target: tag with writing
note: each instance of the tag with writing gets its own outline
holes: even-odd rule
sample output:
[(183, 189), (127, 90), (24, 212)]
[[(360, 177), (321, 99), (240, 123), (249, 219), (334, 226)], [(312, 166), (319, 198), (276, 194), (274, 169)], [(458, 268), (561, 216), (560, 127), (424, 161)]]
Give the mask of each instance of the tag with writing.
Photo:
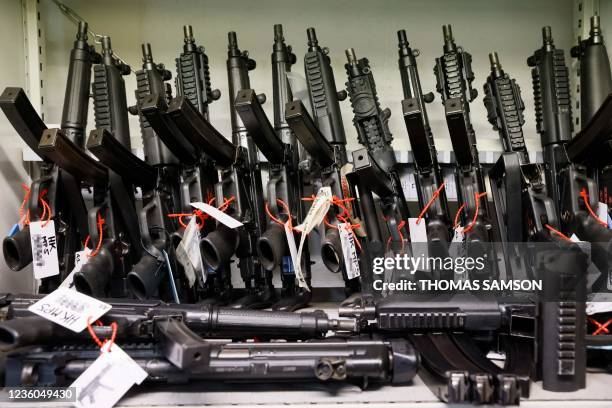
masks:
[(338, 223), (338, 228), (342, 251), (348, 279), (356, 278), (360, 276), (359, 259), (358, 259), (354, 237), (349, 228), (350, 224), (346, 223)]
[(602, 202), (598, 202), (597, 214), (599, 219), (604, 220), (607, 224), (608, 214), (608, 205)]
[(38, 301), (29, 307), (28, 310), (51, 321), (71, 330), (78, 333), (82, 331), (87, 327), (88, 319), (92, 323), (110, 310), (112, 306), (79, 292), (70, 289), (66, 287), (59, 287), (58, 289)]
[(29, 223), (33, 264), (34, 278), (40, 279), (60, 274), (59, 267), (54, 221), (50, 220), (48, 221), (37, 221)]
[(76, 391), (76, 406), (80, 408), (112, 408), (134, 384), (141, 384), (148, 375), (127, 353), (114, 343), (110, 347), (107, 342), (102, 348), (102, 353), (71, 385)]
[(215, 207), (205, 203), (199, 202), (190, 203), (191, 206), (204, 212), (209, 215), (216, 220), (228, 227), (234, 229), (243, 226), (243, 223), (239, 221), (220, 210)]
[(293, 269), (295, 274), (298, 281), (298, 285), (309, 290), (307, 283), (305, 281), (301, 268), (301, 264), (300, 259), (296, 245), (294, 235), (288, 223), (284, 223), (284, 228), (293, 265)]
[(193, 287), (197, 274), (201, 273), (205, 281), (206, 276), (204, 272), (203, 263), (200, 248), (200, 235), (195, 216), (191, 218), (183, 234), (183, 237), (176, 250), (176, 255), (178, 262), (182, 265), (188, 281), (189, 287)]
[(60, 285), (60, 287), (66, 287), (70, 288), (75, 289), (73, 279), (74, 281), (74, 275), (79, 272), (84, 264), (89, 260), (89, 255), (92, 251), (88, 248), (83, 249), (85, 250), (75, 252), (75, 260), (73, 269)]

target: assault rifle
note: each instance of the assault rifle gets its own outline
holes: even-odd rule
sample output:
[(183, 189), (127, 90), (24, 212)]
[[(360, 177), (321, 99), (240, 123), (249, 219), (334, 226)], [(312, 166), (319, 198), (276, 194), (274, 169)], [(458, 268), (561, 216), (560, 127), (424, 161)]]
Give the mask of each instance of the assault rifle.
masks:
[[(309, 289), (297, 285), (295, 267), (291, 258), (284, 227), (272, 218), (294, 226), (299, 224), (305, 215), (302, 200), (302, 183), (299, 164), (298, 140), (285, 120), (285, 105), (293, 99), (286, 74), (297, 60), (290, 47), (285, 44), (281, 25), (277, 24), (274, 28), (275, 37), (272, 56), (272, 63), (274, 103), (274, 128), (270, 123), (253, 89), (243, 89), (238, 92), (235, 102), (235, 108), (249, 134), (269, 162), (269, 180), (267, 186), (267, 206), (271, 215), (264, 233), (257, 242), (258, 253), (261, 264), (270, 276), (274, 270), (280, 270), (282, 281), (281, 300), (272, 307), (279, 310), (295, 310), (305, 306), (312, 296)], [(304, 250), (300, 266), (304, 281), (301, 285), (310, 286), (310, 263), (308, 250)]]
[(456, 162), (455, 176), (461, 213), (461, 219), (465, 228), (465, 240), (468, 244), (468, 252), (475, 257), (488, 257), (488, 264), (487, 273), (495, 273), (496, 267), (496, 256), (489, 244), (494, 241), (488, 200), (482, 196), (486, 191), (476, 143), (475, 134), (471, 123), (469, 103), (477, 97), (477, 91), (471, 87), (475, 76), (471, 67), (471, 55), (456, 45), (450, 25), (444, 25), (443, 30), (444, 42), (443, 55), (436, 59), (434, 70), (437, 82), (437, 90), (441, 96)]
[(360, 291), (359, 276), (348, 275), (342, 250), (338, 226), (341, 222), (338, 217), (345, 223), (356, 217), (355, 208), (347, 199), (354, 195), (345, 179), (346, 166), (348, 162), (346, 147), (346, 138), (340, 110), (339, 101), (346, 98), (346, 91), (337, 91), (328, 49), (319, 46), (314, 28), (307, 28), (309, 50), (304, 56), (305, 73), (308, 86), (310, 102), (313, 107), (313, 116), (312, 118), (300, 100), (287, 103), (285, 110), (285, 119), (300, 143), (310, 155), (322, 180), (321, 185), (331, 187), (333, 196), (341, 200), (345, 200), (343, 206), (333, 206), (327, 214), (326, 231), (321, 243), (321, 256), (323, 264), (333, 273), (341, 272), (345, 282), (345, 291), (349, 294)]
[[(107, 167), (132, 184), (141, 188), (143, 205), (137, 215), (140, 238), (139, 246), (142, 250), (142, 255), (127, 275), (127, 283), (131, 292), (136, 298), (169, 297), (171, 291), (175, 301), (179, 302), (179, 296), (175, 286), (181, 282), (175, 282), (173, 272), (178, 269), (171, 243), (171, 236), (177, 228), (167, 216), (178, 207), (178, 193), (175, 189), (178, 181), (176, 167), (177, 160), (159, 138), (144, 117), (139, 115), (146, 162), (141, 160), (122, 144), (115, 139), (109, 131), (112, 127), (108, 125), (91, 133), (88, 142), (88, 149)], [(152, 92), (164, 91), (164, 80), (169, 78), (169, 73), (153, 62), (150, 44), (143, 44), (143, 68), (136, 72), (137, 81), (136, 100), (140, 101)], [(170, 285), (165, 285), (160, 295), (160, 286), (167, 271)], [(136, 113), (135, 109), (131, 107), (130, 111)]]
[[(406, 235), (401, 230), (407, 231), (405, 224), (409, 216), (409, 212), (399, 177), (395, 155), (391, 145), (392, 137), (388, 127), (388, 120), (391, 114), (389, 109), (381, 109), (372, 72), (367, 57), (358, 60), (353, 49), (347, 49), (346, 54), (349, 61), (345, 66), (348, 77), (346, 84), (354, 115), (353, 122), (358, 134), (358, 141), (365, 147), (353, 152), (353, 171), (347, 175), (348, 180), (357, 188), (359, 195), (359, 203), (367, 237), (363, 250), (364, 262), (371, 262), (374, 258), (384, 256), (387, 248), (383, 238), (383, 231), (374, 201), (373, 194), (380, 198), (380, 205), (390, 237), (390, 247), (395, 253), (404, 249)], [(361, 278), (362, 291), (371, 291), (372, 279), (371, 272), (363, 272)]]
[(438, 162), (436, 149), (432, 132), (430, 127), (425, 104), (433, 101), (434, 97), (433, 93), (423, 94), (419, 76), (416, 58), (419, 54), (418, 50), (410, 48), (405, 30), (398, 31), (399, 65), (404, 97), (402, 104), (403, 115), (415, 162), (415, 178), (420, 208), (425, 211), (427, 226), (427, 240), (429, 244), (429, 254), (433, 257), (447, 257), (450, 237), (451, 221), (446, 194), (442, 186), (444, 180)]
[[(409, 383), (417, 373), (419, 358), (408, 340), (364, 340), (348, 338), (342, 339), (301, 342), (262, 342), (250, 343), (214, 342), (199, 341), (208, 346), (191, 366), (181, 368), (168, 360), (158, 344), (122, 345), (122, 349), (149, 374), (147, 381), (159, 383), (181, 383), (198, 380), (215, 381), (236, 381), (253, 383), (296, 382), (308, 381), (329, 382), (345, 381), (355, 383), (365, 388), (370, 382), (400, 384)], [(10, 354), (7, 360), (5, 386), (66, 386), (88, 368), (99, 355), (99, 349), (83, 346), (79, 346), (47, 348)], [(262, 365), (268, 368), (262, 372)]]
[[(74, 264), (74, 252), (78, 249), (88, 233), (87, 212), (80, 190), (79, 183), (69, 174), (56, 166), (38, 147), (42, 134), (46, 127), (21, 88), (6, 88), (0, 97), (0, 106), (15, 129), (28, 146), (43, 159), (29, 187), (29, 198), (23, 207), (24, 220), (38, 221), (44, 212), (43, 201), (48, 204), (49, 216), (55, 223), (60, 272), (59, 276), (42, 279), (40, 289), (43, 294), (56, 288), (72, 269)], [(100, 57), (87, 42), (87, 23), (80, 21), (78, 27), (77, 37), (70, 56), (65, 98), (61, 125), (69, 138), (82, 148), (83, 144), (83, 136), (87, 121), (87, 111), (92, 63), (98, 62)], [(26, 223), (22, 229), (13, 235), (5, 238), (3, 242), (3, 254), (9, 268), (16, 271), (21, 270), (32, 262), (32, 251), (29, 227)]]

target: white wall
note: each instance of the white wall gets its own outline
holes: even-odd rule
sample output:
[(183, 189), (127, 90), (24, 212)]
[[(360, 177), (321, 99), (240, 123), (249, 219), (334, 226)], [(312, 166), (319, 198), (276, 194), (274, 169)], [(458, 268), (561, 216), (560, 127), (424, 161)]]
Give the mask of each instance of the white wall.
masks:
[[(4, 115), (0, 113), (0, 236), (4, 237), (11, 227), (18, 219), (18, 209), (23, 197), (23, 191), (20, 185), (23, 182), (28, 182), (28, 177), (23, 165), (21, 149), (25, 145), (17, 135)], [(25, 87), (24, 43), (21, 2), (14, 0), (0, 0), (0, 62), (0, 93), (6, 86), (14, 86)], [(19, 272), (10, 271), (6, 266), (0, 250), (0, 291), (15, 291), (26, 292), (32, 289), (32, 275), (31, 268), (27, 268)]]
[[(467, 1), (445, 0), (387, 0), (383, 1), (339, 0), (332, 1), (264, 0), (251, 1), (237, 0), (214, 1), (178, 0), (87, 1), (69, 0), (68, 4), (89, 22), (94, 31), (111, 36), (115, 51), (135, 67), (140, 65), (140, 43), (151, 42), (155, 60), (174, 70), (174, 59), (182, 48), (182, 24), (192, 24), (197, 42), (205, 46), (210, 60), (213, 86), (222, 90), (222, 98), (211, 106), (212, 122), (226, 135), (230, 133), (226, 71), (227, 31), (237, 31), (240, 48), (249, 50), (259, 67), (251, 73), (251, 83), (256, 90), (271, 95), (270, 51), (273, 40), (273, 24), (282, 22), (288, 43), (292, 45), (299, 59), (293, 70), (303, 74), (303, 55), (306, 49), (306, 27), (315, 26), (321, 44), (329, 47), (338, 85), (345, 83), (345, 48), (354, 47), (358, 56), (366, 56), (370, 59), (382, 104), (393, 111), (390, 124), (396, 150), (409, 149), (408, 140), (401, 117), (400, 102), (403, 98), (397, 64), (397, 29), (406, 29), (412, 45), (422, 51), (418, 61), (424, 90), (436, 90), (433, 72), (434, 58), (441, 55), (442, 45), (441, 25), (451, 23), (458, 43), (473, 55), (473, 66), (476, 76), (474, 86), (479, 92), (479, 97), (472, 105), (472, 116), (481, 150), (500, 150), (496, 134), (491, 130), (482, 101), (482, 86), (489, 72), (488, 53), (497, 50), (504, 67), (522, 86), (526, 107), (526, 134), (531, 140), (528, 145), (535, 149), (540, 145), (535, 130), (530, 70), (524, 61), (541, 43), (541, 26), (551, 24), (557, 45), (567, 50), (571, 44), (572, 0), (475, 0)], [(51, 121), (59, 121), (68, 54), (76, 27), (65, 19), (51, 2), (43, 2), (42, 9), (47, 30), (48, 90), (48, 116)], [(439, 96), (428, 109), (439, 151), (451, 149)], [(356, 147), (355, 133), (352, 127), (349, 101), (342, 104), (344, 120), (350, 145)], [(133, 147), (140, 146), (137, 119), (132, 117)], [(136, 86), (132, 75), (127, 82), (130, 90)], [(272, 104), (266, 103), (265, 109), (271, 116)], [(133, 92), (129, 91), (128, 98), (133, 103)]]

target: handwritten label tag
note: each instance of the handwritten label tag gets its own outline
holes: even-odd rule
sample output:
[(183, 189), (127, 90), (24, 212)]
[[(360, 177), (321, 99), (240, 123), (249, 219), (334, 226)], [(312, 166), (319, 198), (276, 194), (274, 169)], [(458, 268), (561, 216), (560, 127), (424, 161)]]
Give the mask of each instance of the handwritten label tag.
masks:
[(36, 221), (30, 223), (30, 234), (32, 253), (34, 277), (40, 279), (60, 274), (59, 267), (54, 221), (49, 221)]
[(205, 203), (199, 202), (190, 203), (191, 206), (204, 212), (212, 217), (229, 228), (234, 229), (243, 226), (243, 223), (228, 215), (215, 207)]
[(102, 348), (102, 353), (70, 386), (76, 388), (76, 406), (80, 408), (112, 408), (134, 384), (141, 384), (148, 375), (127, 353), (114, 343), (109, 347), (107, 342)]
[(88, 248), (83, 249), (85, 250), (75, 252), (75, 261), (73, 270), (69, 274), (60, 285), (60, 287), (67, 287), (75, 290), (73, 279), (74, 281), (74, 275), (80, 271), (85, 263), (89, 260), (89, 255), (92, 251)]
[(92, 323), (110, 310), (112, 306), (79, 292), (70, 289), (66, 287), (59, 287), (59, 288), (38, 301), (29, 307), (28, 310), (66, 328), (78, 333), (82, 331), (87, 327), (88, 319)]
[(354, 237), (349, 228), (350, 224), (346, 223), (338, 223), (338, 228), (342, 251), (348, 279), (356, 278), (360, 276), (359, 260), (357, 254)]
[(295, 241), (294, 235), (287, 222), (286, 224), (285, 222), (284, 227), (290, 253), (291, 261), (293, 265), (293, 270), (298, 280), (299, 287), (304, 287), (309, 290), (307, 283), (305, 282), (303, 274), (301, 268), (301, 264), (300, 259), (298, 256), (298, 252)]
[(196, 274), (201, 273), (205, 283), (206, 279), (206, 275), (204, 272), (203, 263), (200, 248), (200, 235), (195, 216), (191, 218), (184, 232), (183, 237), (176, 250), (176, 257), (183, 267), (188, 281), (189, 287), (193, 287), (196, 280)]

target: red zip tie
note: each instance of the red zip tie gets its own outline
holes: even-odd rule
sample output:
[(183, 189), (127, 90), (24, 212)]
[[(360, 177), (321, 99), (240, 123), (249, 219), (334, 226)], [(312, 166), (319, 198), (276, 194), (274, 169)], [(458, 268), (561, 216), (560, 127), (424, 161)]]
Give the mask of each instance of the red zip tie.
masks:
[(440, 186), (433, 194), (431, 198), (421, 211), (417, 219), (416, 224), (418, 225), (430, 206), (432, 205), (434, 201), (438, 198), (441, 191), (445, 186), (445, 182), (443, 182)]
[(612, 323), (612, 319), (607, 320), (606, 322), (602, 324), (595, 319), (589, 316), (588, 320), (598, 328), (591, 334), (596, 335), (598, 335), (602, 333), (607, 334), (609, 334), (608, 326)]
[[(488, 194), (484, 192), (482, 193), (475, 193), (475, 209), (473, 218), (469, 225), (464, 228), (464, 232), (467, 232), (471, 230), (475, 224), (479, 213), (479, 208), (480, 204), (479, 203), (481, 198)], [(455, 216), (454, 223), (455, 229), (460, 226), (459, 223), (459, 216), (461, 212), (465, 207), (465, 203), (459, 207)]]
[(182, 218), (187, 217), (196, 216), (201, 222), (197, 224), (199, 229), (203, 228), (205, 221), (208, 217), (205, 216), (208, 214), (203, 214), (202, 211), (196, 209), (191, 213), (173, 213), (165, 215), (170, 218), (178, 218), (178, 221), (181, 226), (186, 229), (187, 225)]
[[(405, 244), (404, 236), (401, 231), (401, 230), (406, 224), (406, 223), (403, 219), (397, 227), (398, 232), (400, 236), (400, 239), (402, 243), (401, 252), (402, 253), (404, 252)], [(386, 244), (386, 250), (388, 251), (390, 245), (392, 241), (392, 237), (389, 237)]]
[[(29, 225), (30, 221), (30, 214), (29, 209), (24, 215), (25, 206), (30, 196), (31, 190), (28, 186), (23, 183), (21, 185), (25, 192), (24, 198), (19, 208), (19, 219), (20, 223), (23, 220), (24, 225)], [(45, 227), (52, 218), (51, 209), (49, 205), (44, 198), (48, 191), (46, 189), (41, 192), (39, 196), (39, 200), (43, 208), (43, 212), (40, 219), (43, 220), (47, 217), (42, 226)]]
[(284, 209), (288, 218), (286, 222), (284, 222), (280, 219), (276, 217), (272, 214), (266, 201), (264, 208), (266, 213), (271, 220), (276, 223), (283, 226), (287, 223), (290, 229), (290, 230), (300, 232), (300, 231), (295, 230), (293, 226), (292, 225), (292, 219), (288, 205), (282, 200), (281, 199), (277, 199), (277, 203), (281, 205)]
[[(24, 212), (25, 206), (29, 198), (31, 192), (29, 187), (23, 183), (21, 185), (25, 192), (24, 197), (21, 204), (19, 208), (19, 220), (24, 220), (24, 224), (28, 226), (29, 222), (26, 222), (26, 214), (24, 214)], [(27, 215), (29, 216), (29, 209)]]
[(544, 224), (545, 227), (553, 233), (554, 233), (560, 236), (567, 241), (572, 242), (571, 238), (570, 238), (558, 230), (548, 224)]
[(45, 227), (50, 221), (52, 216), (50, 207), (46, 200), (45, 201), (44, 196), (47, 194), (48, 190), (44, 190), (40, 193), (39, 200), (43, 206), (43, 215), (41, 215), (41, 219), (45, 219), (45, 214), (47, 215), (47, 219), (43, 224), (42, 226)]
[[(99, 252), (101, 248), (103, 240), (103, 226), (105, 222), (101, 215), (98, 212), (98, 235), (99, 237), (97, 245), (95, 249), (87, 256), (91, 257), (95, 257)], [(88, 239), (86, 240), (89, 240), (89, 236)]]
[(588, 201), (588, 195), (585, 188), (581, 190), (580, 195), (583, 199), (586, 207), (591, 216), (594, 218), (601, 224), (607, 228), (607, 221), (605, 221), (601, 220), (591, 207)]
[[(101, 350), (107, 342), (110, 342), (109, 349), (109, 353), (111, 348), (115, 341), (117, 333), (117, 327), (118, 327), (116, 322), (111, 322), (110, 326), (112, 330), (111, 338), (101, 341), (95, 333), (92, 326), (90, 321), (92, 317), (88, 317), (87, 322), (87, 328), (89, 333), (96, 344), (97, 344)], [(103, 324), (98, 320), (94, 323), (98, 326), (103, 326)]]

